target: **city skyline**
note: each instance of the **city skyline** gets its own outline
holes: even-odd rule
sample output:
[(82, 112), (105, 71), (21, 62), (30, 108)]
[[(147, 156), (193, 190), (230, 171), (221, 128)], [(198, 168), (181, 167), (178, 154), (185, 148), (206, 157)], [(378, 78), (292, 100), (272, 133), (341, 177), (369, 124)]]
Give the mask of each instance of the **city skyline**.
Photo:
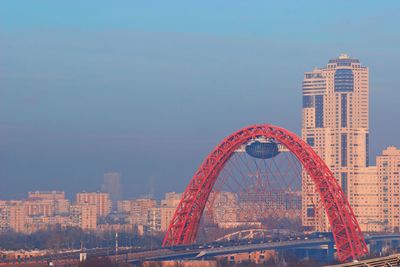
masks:
[[(400, 224), (397, 214), (399, 210), (398, 169), (400, 165), (400, 150), (393, 146), (388, 146), (377, 155), (376, 166), (370, 164), (369, 147), (371, 140), (369, 136), (369, 67), (362, 64), (360, 60), (341, 53), (338, 57), (330, 59), (325, 67), (319, 68), (304, 72), (304, 79), (302, 83), (302, 138), (323, 160), (335, 176), (351, 206), (363, 231), (398, 231)], [(108, 224), (98, 219), (106, 219), (110, 215), (126, 219), (126, 212), (135, 219), (129, 223), (158, 231), (165, 232), (182, 195), (165, 191), (165, 199), (160, 201), (152, 195), (142, 198), (122, 198), (120, 172), (105, 172), (101, 190), (76, 192), (76, 202), (66, 200), (64, 191), (31, 191), (25, 200), (2, 201), (4, 214), (10, 211), (17, 213), (26, 208), (28, 228), (19, 221), (9, 224), (20, 233), (35, 228), (34, 216), (44, 216), (45, 220), (39, 224), (42, 228), (50, 218), (55, 217), (58, 223), (62, 219), (64, 224), (84, 225), (80, 228), (96, 230), (99, 225), (101, 229), (106, 229)], [(274, 172), (282, 172), (274, 160), (276, 170), (270, 167), (264, 170), (270, 187), (275, 191), (262, 191), (263, 183), (259, 168), (251, 176), (256, 176), (256, 184), (261, 191), (251, 191), (251, 185), (243, 192), (239, 193), (244, 187), (239, 186), (239, 191), (222, 191), (226, 202), (219, 200), (218, 189), (214, 192), (217, 196), (206, 209), (207, 216), (222, 228), (242, 225), (246, 225), (245, 217), (250, 218), (252, 223), (263, 218), (269, 208), (283, 206), (277, 210), (291, 210), (292, 216), (296, 218), (296, 211), (302, 210), (302, 227), (325, 232), (331, 230), (327, 217), (318, 215), (316, 203), (322, 202), (316, 194), (315, 181), (310, 179), (309, 172), (303, 169), (302, 179), (302, 193), (290, 194), (292, 188), (281, 188), (273, 183)], [(252, 146), (265, 144), (272, 141), (267, 138), (254, 140), (234, 150), (242, 162), (242, 153), (248, 154), (255, 158), (262, 156), (262, 147)], [(275, 147), (276, 151), (259, 159), (270, 159), (291, 149), (282, 145)], [(259, 210), (266, 209), (258, 214), (254, 214), (249, 217), (245, 207), (249, 207), (250, 212), (256, 202)], [(240, 166), (236, 157), (235, 169), (246, 168), (250, 172), (249, 165)], [(90, 219), (82, 223), (83, 213), (87, 213)], [(283, 217), (281, 213), (271, 212), (271, 216)], [(286, 172), (287, 178), (292, 179), (290, 173)], [(293, 160), (286, 157), (287, 164)], [(258, 203), (262, 198), (265, 203)], [(265, 197), (259, 198), (263, 192)], [(230, 169), (230, 175), (235, 176)], [(285, 180), (283, 176), (276, 177)]]
[[(158, 199), (161, 199), (162, 195), (166, 192), (162, 191), (161, 191), (156, 194), (154, 194), (154, 184), (153, 186), (149, 186), (148, 192), (144, 191), (137, 193), (139, 194), (132, 195), (128, 194), (130, 200), (131, 199), (139, 197), (150, 197)], [(88, 191), (89, 192), (93, 191), (94, 192), (107, 191), (104, 187), (104, 182), (102, 186), (101, 183), (102, 178), (99, 178), (99, 184), (93, 186), (88, 188), (77, 188), (73, 191), (68, 192), (68, 195), (73, 195), (79, 192), (84, 192)], [(40, 190), (44, 189), (47, 190), (65, 190), (62, 188), (42, 188), (36, 187), (34, 188), (29, 188), (29, 191)], [(110, 172), (111, 171), (107, 171), (103, 173), (104, 176), (108, 174), (115, 174), (119, 176), (120, 182), (121, 180), (121, 173), (116, 171)], [(375, 160), (375, 157), (370, 157), (372, 156), (367, 155), (369, 161), (373, 162), (374, 164)], [(373, 155), (374, 156), (378, 156), (380, 153), (380, 151), (376, 152), (376, 150)], [(381, 145), (385, 148), (390, 145), (394, 145), (392, 144), (383, 144)], [(14, 197), (10, 196), (5, 198), (3, 199), (11, 199)], [(21, 196), (21, 193), (25, 193), (24, 192), (20, 192), (19, 191), (17, 195)], [(345, 55), (345, 57), (348, 57), (347, 54), (342, 53), (341, 56)], [(314, 71), (319, 71), (316, 67)], [(368, 155), (368, 148), (366, 151)], [(304, 99), (303, 101), (303, 106), (304, 104)], [(181, 192), (184, 189), (182, 188)], [(373, 140), (372, 143), (374, 142)], [(122, 193), (117, 193), (120, 194)]]
[(398, 74), (400, 58), (400, 2), (395, 0), (379, 2), (358, 0), (309, 1), (212, 1), (115, 1), (95, 0), (75, 1), (33, 0), (17, 1), (3, 0), (0, 6), (0, 267), (47, 266), (192, 266), (217, 267), (240, 266), (366, 266), (370, 264), (400, 266), (400, 128), (397, 122), (400, 115), (400, 78)]
[(346, 53), (360, 60), (371, 69), (370, 85), (371, 97), (371, 159), (388, 145), (399, 145), (397, 139), (400, 129), (391, 125), (400, 114), (397, 104), (399, 81), (396, 70), (399, 59), (398, 2), (389, 7), (375, 3), (362, 3), (364, 12), (353, 12), (361, 3), (338, 1), (323, 8), (314, 3), (313, 8), (303, 8), (301, 3), (259, 3), (256, 11), (250, 3), (229, 3), (229, 12), (224, 12), (227, 3), (188, 3), (178, 10), (179, 3), (173, 1), (153, 8), (150, 3), (130, 4), (111, 7), (102, 1), (84, 5), (77, 9), (74, 4), (45, 1), (41, 4), (26, 3), (26, 8), (20, 8), (16, 2), (2, 2), (0, 10), (2, 61), (0, 71), (1, 91), (0, 120), (1, 149), (0, 160), (3, 164), (0, 173), (3, 184), (0, 190), (0, 196), (8, 199), (23, 197), (24, 192), (39, 189), (64, 189), (69, 196), (80, 190), (92, 191), (99, 189), (103, 174), (111, 169), (121, 173), (126, 196), (133, 197), (153, 192), (158, 198), (166, 191), (182, 191), (198, 165), (219, 140), (235, 129), (255, 123), (270, 123), (282, 126), (300, 134), (301, 91), (299, 87), (303, 72), (315, 66), (323, 66), (327, 59)]

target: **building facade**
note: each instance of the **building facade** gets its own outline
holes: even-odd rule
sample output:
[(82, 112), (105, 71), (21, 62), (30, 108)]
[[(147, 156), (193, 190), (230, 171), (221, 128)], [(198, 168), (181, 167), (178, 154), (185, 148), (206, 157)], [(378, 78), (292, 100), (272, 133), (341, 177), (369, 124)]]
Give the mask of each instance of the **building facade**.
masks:
[(77, 193), (76, 198), (77, 205), (78, 204), (88, 204), (95, 205), (97, 210), (97, 216), (100, 217), (104, 217), (108, 215), (111, 211), (111, 201), (108, 193), (98, 192), (84, 192), (80, 193)]
[(393, 146), (390, 146), (382, 151), (381, 155), (377, 156), (376, 160), (379, 185), (379, 200), (380, 206), (379, 221), (382, 222), (384, 231), (395, 232), (399, 232), (400, 228), (400, 176), (399, 172), (400, 168), (400, 150)]
[(147, 211), (146, 228), (146, 232), (150, 234), (154, 234), (160, 231), (161, 231), (161, 209), (158, 207), (152, 207), (154, 208), (149, 208)]
[(379, 220), (380, 208), (380, 198), (379, 181), (378, 174), (376, 166), (367, 166), (369, 167), (360, 168), (354, 173), (353, 184), (353, 192), (352, 208), (357, 217), (359, 225), (362, 231), (367, 232), (379, 232), (383, 230), (381, 221)]
[(36, 200), (38, 201), (42, 200), (45, 202), (50, 202), (50, 200), (53, 204), (55, 214), (60, 215), (64, 214), (65, 215), (69, 213), (69, 209), (70, 203), (68, 199), (66, 199), (64, 191), (33, 191), (28, 193), (28, 199), (31, 200)]
[(182, 194), (183, 193), (169, 192), (165, 194), (165, 199), (161, 200), (160, 213), (160, 230), (164, 232), (168, 230), (169, 224), (172, 219), (176, 209), (179, 205)]
[(27, 218), (25, 204), (21, 201), (0, 201), (0, 231), (8, 231), (10, 230), (21, 233), (26, 233), (27, 229)]
[(79, 227), (84, 230), (96, 230), (97, 226), (97, 220), (98, 216), (97, 212), (98, 210), (97, 206), (93, 204), (83, 203), (81, 204), (77, 204), (71, 205), (70, 210), (70, 222), (71, 226), (74, 226)]
[[(341, 55), (337, 58), (330, 60), (325, 68), (318, 68), (304, 74), (303, 87), (302, 132), (302, 137), (323, 159), (338, 180), (352, 207), (355, 200), (355, 176), (359, 169), (368, 167), (369, 163), (368, 147), (369, 143), (368, 97), (369, 89), (369, 73), (368, 68), (361, 65), (358, 59), (353, 59), (346, 55)], [(303, 170), (302, 185), (302, 219), (303, 225), (311, 229), (327, 231), (329, 227), (319, 200), (313, 183), (308, 175)], [(362, 217), (362, 214), (356, 214), (357, 217)]]

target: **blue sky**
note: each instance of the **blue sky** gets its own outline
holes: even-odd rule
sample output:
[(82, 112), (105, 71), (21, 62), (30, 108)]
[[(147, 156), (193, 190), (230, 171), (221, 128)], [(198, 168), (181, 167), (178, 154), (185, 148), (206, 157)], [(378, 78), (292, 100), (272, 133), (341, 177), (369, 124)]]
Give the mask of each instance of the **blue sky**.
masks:
[(346, 52), (370, 67), (370, 112), (371, 152), (373, 156), (389, 144), (400, 146), (398, 139), (400, 127), (395, 124), (400, 114), (398, 104), (400, 84), (399, 72), (400, 52), (400, 5), (398, 1), (271, 1), (25, 1), (4, 1), (0, 2), (0, 158), (1, 198), (23, 197), (28, 190), (45, 189), (65, 189), (70, 196), (78, 190), (99, 190), (103, 171), (114, 170), (122, 172), (126, 197), (134, 197), (153, 192), (158, 197), (166, 191), (181, 191), (205, 156), (224, 136), (241, 127), (254, 123), (272, 123), (300, 133), (301, 83), (303, 72), (318, 66), (324, 66), (329, 59)]

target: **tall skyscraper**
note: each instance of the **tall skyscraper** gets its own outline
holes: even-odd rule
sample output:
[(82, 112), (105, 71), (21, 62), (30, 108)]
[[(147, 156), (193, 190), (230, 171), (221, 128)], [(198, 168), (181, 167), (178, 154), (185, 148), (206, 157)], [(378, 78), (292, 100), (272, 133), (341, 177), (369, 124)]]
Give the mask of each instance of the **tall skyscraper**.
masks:
[[(367, 67), (361, 65), (358, 59), (351, 58), (347, 55), (343, 54), (338, 58), (330, 60), (325, 68), (317, 68), (304, 74), (303, 87), (302, 132), (302, 137), (322, 158), (334, 174), (352, 205), (354, 198), (355, 176), (359, 169), (368, 167), (368, 143), (369, 125), (368, 112), (369, 72)], [(318, 230), (328, 230), (328, 224), (326, 220), (312, 181), (307, 174), (303, 171), (302, 188), (303, 193), (302, 200), (302, 217), (303, 225)]]
[(117, 202), (122, 199), (122, 193), (121, 178), (121, 174), (117, 172), (109, 172), (104, 174), (104, 181), (102, 187), (102, 191), (108, 193), (110, 196), (112, 202), (112, 206), (113, 210), (116, 210), (117, 206)]

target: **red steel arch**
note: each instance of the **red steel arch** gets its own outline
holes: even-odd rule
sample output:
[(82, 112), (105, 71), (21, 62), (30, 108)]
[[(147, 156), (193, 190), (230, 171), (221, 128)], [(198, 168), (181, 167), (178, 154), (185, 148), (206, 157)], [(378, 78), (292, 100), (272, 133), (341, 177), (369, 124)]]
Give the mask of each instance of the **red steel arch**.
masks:
[(193, 243), (197, 235), (200, 219), (211, 191), (222, 169), (235, 150), (252, 139), (259, 137), (272, 138), (286, 147), (296, 156), (312, 179), (322, 202), (330, 224), (338, 254), (338, 260), (343, 261), (351, 259), (357, 259), (366, 254), (368, 250), (358, 223), (346, 197), (336, 179), (325, 163), (307, 143), (290, 131), (273, 125), (264, 124), (246, 127), (228, 136), (209, 154), (195, 174), (187, 187), (175, 212), (163, 241), (163, 246), (169, 246)]

